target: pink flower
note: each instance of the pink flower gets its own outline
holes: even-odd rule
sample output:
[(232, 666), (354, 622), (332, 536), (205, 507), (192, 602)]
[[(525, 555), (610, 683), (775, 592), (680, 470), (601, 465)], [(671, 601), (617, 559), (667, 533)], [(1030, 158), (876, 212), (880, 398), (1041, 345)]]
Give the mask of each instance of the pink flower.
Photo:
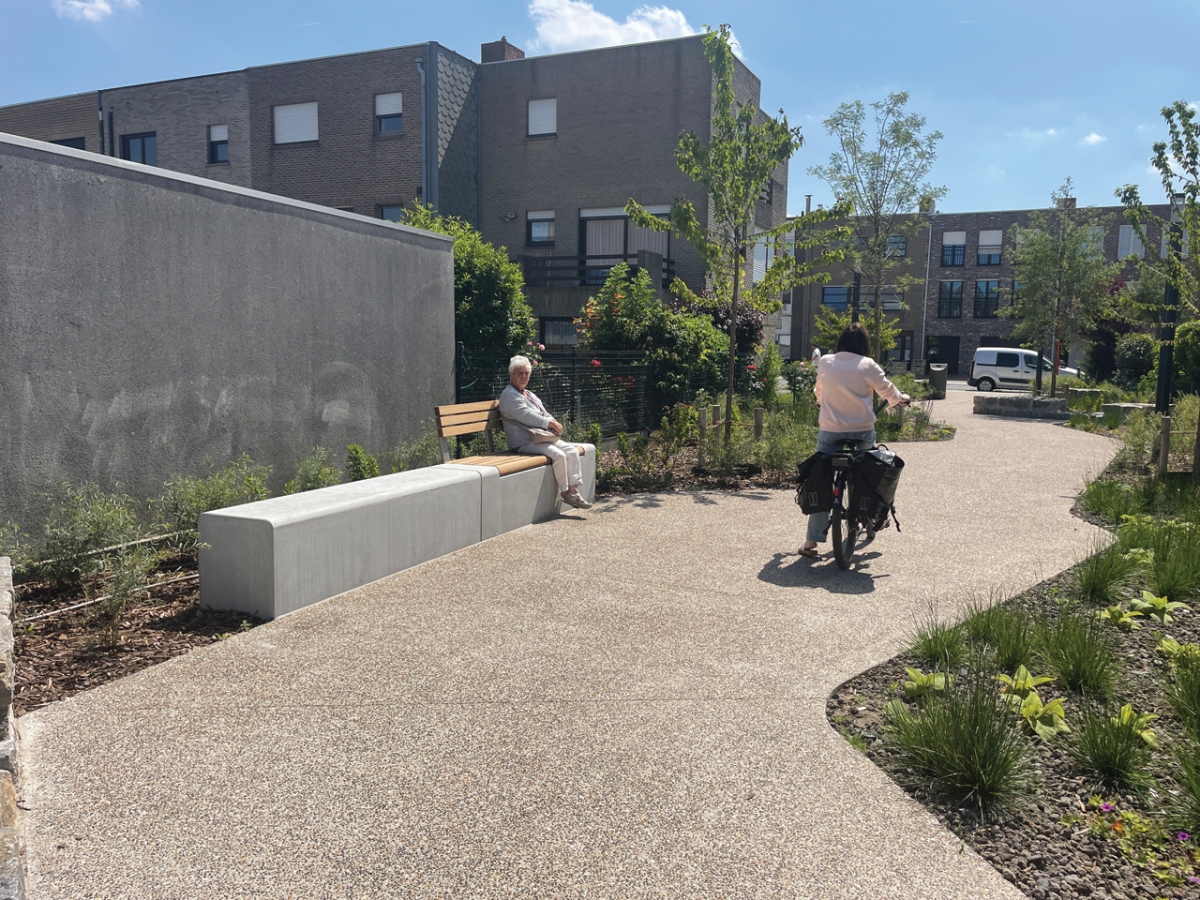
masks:
[(1176, 839), (1181, 843), (1185, 843), (1189, 840), (1190, 836), (1188, 832), (1182, 831), (1176, 835)]
[(1100, 807), (1101, 811), (1107, 813), (1112, 812), (1115, 808), (1112, 804), (1108, 803), (1102, 803)]
[(593, 359), (590, 364), (594, 367), (599, 367), (601, 366), (601, 362), (597, 359)]
[(754, 364), (750, 364), (746, 366), (749, 371), (756, 371), (756, 366), (752, 365)]

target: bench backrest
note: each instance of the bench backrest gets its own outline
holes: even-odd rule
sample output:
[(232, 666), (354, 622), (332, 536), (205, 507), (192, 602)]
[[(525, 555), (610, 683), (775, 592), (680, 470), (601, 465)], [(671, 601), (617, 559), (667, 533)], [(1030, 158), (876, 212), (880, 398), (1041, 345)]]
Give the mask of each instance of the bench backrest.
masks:
[(489, 452), (494, 454), (495, 448), (492, 432), (503, 428), (499, 413), (499, 404), (497, 400), (470, 403), (435, 406), (435, 421), (442, 454), (443, 462), (450, 462), (448, 437), (483, 432), (486, 438)]

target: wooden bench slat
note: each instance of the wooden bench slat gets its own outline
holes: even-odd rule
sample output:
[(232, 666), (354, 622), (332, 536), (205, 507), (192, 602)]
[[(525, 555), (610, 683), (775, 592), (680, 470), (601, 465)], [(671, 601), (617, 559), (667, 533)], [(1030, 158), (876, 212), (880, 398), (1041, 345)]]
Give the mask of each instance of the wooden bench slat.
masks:
[(444, 416), (439, 420), (439, 424), (443, 427), (453, 425), (476, 423), (482, 424), (495, 423), (498, 427), (500, 424), (500, 419), (497, 413), (489, 411), (487, 412), (478, 412), (448, 415)]
[(438, 416), (448, 413), (450, 414), (462, 412), (468, 412), (498, 408), (498, 401), (495, 400), (466, 403), (435, 406), (435, 412)]
[[(451, 464), (482, 466), (495, 468), (503, 475), (542, 466), (549, 465), (549, 458), (540, 455), (509, 452), (502, 454), (470, 457), (451, 461)], [(576, 444), (581, 456), (585, 456), (585, 448)]]
[(485, 430), (486, 423), (475, 423), (471, 424), (454, 425), (445, 427), (439, 429), (439, 437), (446, 437), (465, 434), (477, 433)]

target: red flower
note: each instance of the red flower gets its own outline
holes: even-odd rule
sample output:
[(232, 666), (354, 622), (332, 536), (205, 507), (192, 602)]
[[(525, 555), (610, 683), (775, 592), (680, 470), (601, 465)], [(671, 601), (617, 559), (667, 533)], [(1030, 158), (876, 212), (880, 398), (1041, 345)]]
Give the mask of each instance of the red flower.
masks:
[(590, 364), (594, 367), (599, 367), (601, 366), (601, 362), (597, 359), (593, 359)]
[(756, 371), (756, 366), (752, 364), (748, 364), (746, 368), (750, 371)]

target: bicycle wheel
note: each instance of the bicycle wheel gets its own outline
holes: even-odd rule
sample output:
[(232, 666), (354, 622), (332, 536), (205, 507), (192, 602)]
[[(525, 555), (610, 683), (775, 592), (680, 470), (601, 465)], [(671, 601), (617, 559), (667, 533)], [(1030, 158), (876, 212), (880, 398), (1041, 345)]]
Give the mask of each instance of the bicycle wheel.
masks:
[(831, 511), (833, 547), (835, 560), (840, 568), (846, 569), (850, 567), (857, 538), (858, 527), (856, 518), (852, 511), (851, 496), (851, 489), (848, 478), (843, 474), (838, 476), (835, 503)]

